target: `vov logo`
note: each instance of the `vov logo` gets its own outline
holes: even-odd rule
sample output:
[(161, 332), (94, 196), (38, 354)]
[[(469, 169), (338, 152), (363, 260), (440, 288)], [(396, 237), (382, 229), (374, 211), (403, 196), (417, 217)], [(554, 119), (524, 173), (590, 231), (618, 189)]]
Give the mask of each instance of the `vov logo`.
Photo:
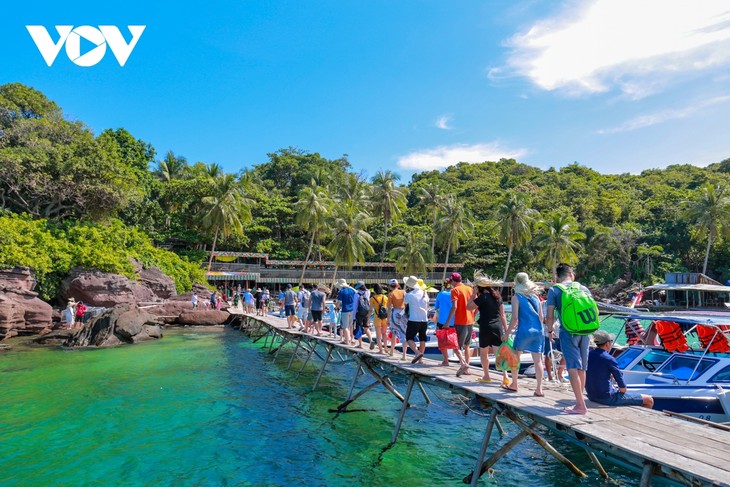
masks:
[[(90, 67), (95, 65), (103, 59), (108, 45), (122, 68), (131, 54), (146, 27), (142, 25), (131, 25), (127, 27), (132, 36), (131, 41), (127, 44), (118, 27), (109, 25), (101, 25), (97, 28), (86, 25), (76, 27), (68, 25), (59, 25), (54, 26), (59, 36), (58, 41), (54, 42), (44, 26), (34, 25), (25, 26), (49, 68), (54, 62), (64, 44), (67, 56), (74, 64), (84, 67)], [(81, 54), (81, 43), (82, 39), (95, 46)]]

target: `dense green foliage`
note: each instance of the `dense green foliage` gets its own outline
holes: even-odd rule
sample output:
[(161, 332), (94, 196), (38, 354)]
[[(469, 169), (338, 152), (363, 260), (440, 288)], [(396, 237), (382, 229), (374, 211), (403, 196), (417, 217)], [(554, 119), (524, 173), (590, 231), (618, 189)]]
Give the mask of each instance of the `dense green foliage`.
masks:
[(460, 163), (447, 169), (416, 174), (405, 185), (390, 171), (367, 176), (353, 173), (346, 156), (333, 160), (291, 147), (268, 154), (267, 161), (229, 175), (216, 164), (192, 163), (170, 151), (157, 161), (155, 149), (123, 129), (105, 131), (96, 137), (82, 123), (65, 120), (58, 106), (34, 89), (15, 84), (0, 86), (0, 208), (5, 210), (0, 265), (23, 264), (35, 268), (48, 296), (55, 280), (75, 264), (133, 275), (129, 257), (157, 266), (174, 277), (181, 291), (203, 275), (176, 256), (153, 246), (152, 240), (202, 264), (209, 248), (264, 252), (277, 259), (332, 259), (345, 267), (362, 260), (396, 260), (403, 271), (422, 271), (425, 264), (446, 260), (465, 263), (467, 277), (478, 268), (495, 277), (527, 270), (534, 279), (549, 279), (557, 260), (575, 260), (580, 280), (592, 285), (612, 282), (621, 277), (649, 282), (661, 279), (665, 271), (702, 271), (707, 257), (706, 274), (719, 279), (730, 279), (730, 212), (726, 188), (730, 182), (730, 159), (703, 168), (687, 164), (647, 170), (639, 174), (604, 175), (578, 164), (544, 170), (509, 160), (476, 164)]
[(194, 282), (204, 282), (205, 276), (198, 263), (192, 263), (171, 252), (155, 247), (147, 235), (137, 229), (128, 227), (118, 220), (113, 220), (106, 224), (73, 222), (69, 220), (62, 222), (53, 222), (43, 219), (32, 219), (27, 215), (8, 214), (0, 217), (0, 228), (4, 229), (0, 234), (0, 269), (19, 265), (33, 268), (38, 282), (37, 290), (44, 299), (50, 300), (55, 296), (58, 284), (74, 266), (125, 275), (133, 280), (137, 276), (133, 258), (146, 267), (154, 265), (173, 278), (179, 292), (190, 290)]

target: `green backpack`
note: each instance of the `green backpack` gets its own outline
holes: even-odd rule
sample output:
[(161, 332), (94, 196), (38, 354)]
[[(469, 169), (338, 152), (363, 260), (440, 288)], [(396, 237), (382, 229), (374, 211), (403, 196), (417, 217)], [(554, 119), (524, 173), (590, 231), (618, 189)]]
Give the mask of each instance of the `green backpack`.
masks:
[(590, 335), (600, 328), (600, 322), (598, 318), (598, 309), (595, 300), (584, 291), (575, 283), (571, 283), (567, 286), (560, 284), (554, 285), (562, 291), (560, 315), (560, 322), (563, 329), (573, 335)]

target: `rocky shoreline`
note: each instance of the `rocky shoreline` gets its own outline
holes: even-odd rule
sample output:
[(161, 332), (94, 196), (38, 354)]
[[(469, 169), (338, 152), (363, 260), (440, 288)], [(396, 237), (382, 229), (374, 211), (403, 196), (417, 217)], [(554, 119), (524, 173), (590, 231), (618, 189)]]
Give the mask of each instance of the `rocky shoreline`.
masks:
[(9, 347), (1, 342), (17, 336), (36, 336), (33, 341), (42, 344), (62, 345), (70, 347), (107, 347), (161, 338), (164, 326), (213, 325), (222, 325), (230, 319), (230, 314), (225, 310), (193, 310), (191, 298), (194, 291), (200, 299), (209, 299), (211, 292), (206, 286), (196, 285), (192, 291), (178, 295), (172, 279), (155, 267), (144, 268), (136, 262), (139, 278), (135, 281), (121, 275), (106, 273), (95, 270), (74, 269), (62, 283), (55, 302), (64, 303), (70, 298), (84, 302), (93, 312), (88, 314), (81, 329), (70, 329), (61, 318), (63, 309), (44, 302), (34, 290), (35, 280), (32, 270), (26, 267), (17, 267), (0, 271), (0, 351)]

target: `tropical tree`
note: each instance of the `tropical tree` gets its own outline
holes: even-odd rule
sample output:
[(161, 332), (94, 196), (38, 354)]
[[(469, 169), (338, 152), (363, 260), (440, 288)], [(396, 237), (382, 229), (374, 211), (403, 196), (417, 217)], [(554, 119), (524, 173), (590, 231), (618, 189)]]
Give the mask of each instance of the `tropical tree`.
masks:
[(316, 236), (321, 233), (322, 229), (331, 210), (332, 201), (328, 191), (325, 187), (319, 186), (313, 178), (310, 185), (301, 190), (295, 208), (296, 215), (295, 220), (297, 224), (310, 233), (310, 239), (306, 256), (299, 281), (299, 287), (302, 285), (307, 265), (311, 256)]
[(400, 178), (400, 176), (390, 171), (385, 171), (379, 170), (372, 180), (372, 199), (374, 212), (381, 214), (384, 222), (384, 231), (383, 246), (381, 254), (381, 265), (384, 261), (386, 253), (388, 233), (388, 227), (398, 219), (406, 207), (406, 197), (404, 191), (395, 184)]
[(168, 151), (164, 159), (158, 162), (157, 177), (162, 181), (169, 182), (175, 179), (181, 179), (183, 178), (188, 167), (187, 160), (184, 156), (176, 156), (173, 151)]
[(205, 230), (215, 232), (208, 265), (208, 271), (210, 271), (216, 244), (219, 236), (225, 238), (235, 234), (243, 235), (243, 224), (251, 221), (251, 207), (253, 203), (246, 195), (246, 191), (240, 180), (232, 174), (224, 174), (212, 181), (211, 194), (202, 198), (203, 208), (199, 214), (201, 224)]
[(554, 213), (546, 219), (539, 222), (536, 236), (533, 241), (538, 250), (537, 258), (550, 268), (553, 280), (557, 280), (556, 269), (559, 262), (574, 264), (578, 259), (576, 253), (581, 247), (578, 241), (585, 239), (585, 234), (577, 230), (577, 225), (572, 217), (559, 213)]
[(431, 235), (432, 233), (431, 246), (431, 254), (433, 259), (435, 259), (436, 226), (439, 213), (442, 207), (443, 196), (439, 185), (434, 181), (429, 181), (419, 188), (419, 195), (418, 193), (419, 202), (427, 216), (429, 216), (432, 220)]
[(468, 237), (470, 231), (473, 227), (473, 223), (471, 219), (471, 214), (462, 201), (451, 195), (444, 199), (442, 213), (436, 227), (437, 237), (441, 244), (446, 246), (446, 256), (444, 269), (442, 279), (445, 279), (451, 250), (458, 250), (462, 240)]
[(539, 213), (530, 207), (529, 199), (525, 193), (511, 193), (505, 197), (498, 207), (495, 213), (496, 225), (499, 231), (499, 237), (501, 242), (508, 246), (508, 254), (503, 279), (506, 283), (512, 254), (515, 245), (522, 245), (526, 243), (531, 239), (533, 222)]
[(374, 239), (366, 230), (371, 218), (363, 209), (352, 201), (347, 201), (340, 205), (333, 223), (333, 237), (327, 247), (334, 257), (335, 263), (335, 269), (333, 277), (333, 284), (336, 277), (338, 268), (342, 266), (350, 269), (357, 262), (363, 263), (366, 255), (374, 254), (372, 246)]
[(396, 247), (391, 250), (391, 254), (396, 262), (396, 269), (401, 273), (405, 275), (422, 275), (426, 273), (427, 269), (427, 265), (432, 259), (429, 249), (422, 233), (413, 228), (408, 228), (403, 235), (401, 245)]
[(689, 205), (685, 213), (685, 217), (694, 224), (698, 236), (707, 236), (707, 242), (702, 273), (706, 274), (711, 246), (714, 239), (721, 234), (730, 235), (730, 194), (726, 186), (721, 184), (716, 186), (708, 183), (701, 188), (699, 194)]

